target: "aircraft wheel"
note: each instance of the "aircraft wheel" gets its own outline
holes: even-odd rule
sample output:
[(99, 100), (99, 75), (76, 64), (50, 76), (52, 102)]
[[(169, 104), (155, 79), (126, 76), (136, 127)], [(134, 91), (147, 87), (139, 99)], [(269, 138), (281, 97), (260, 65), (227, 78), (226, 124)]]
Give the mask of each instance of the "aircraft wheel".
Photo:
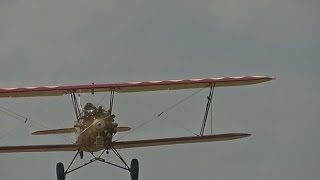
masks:
[(132, 159), (131, 163), (130, 172), (131, 180), (138, 180), (139, 174), (139, 164), (137, 159)]
[(58, 164), (57, 162), (56, 169), (57, 180), (65, 180), (65, 176), (64, 167), (63, 163), (59, 162)]
[(84, 154), (83, 151), (81, 151), (79, 152), (80, 158), (81, 159), (83, 159)]

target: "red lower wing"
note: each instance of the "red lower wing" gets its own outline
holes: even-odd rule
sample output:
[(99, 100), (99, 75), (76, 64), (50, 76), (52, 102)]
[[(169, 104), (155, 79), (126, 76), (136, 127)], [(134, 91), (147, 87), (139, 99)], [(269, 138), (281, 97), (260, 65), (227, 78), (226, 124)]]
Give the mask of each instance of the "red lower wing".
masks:
[[(128, 141), (114, 142), (113, 144), (114, 148), (119, 149), (131, 148), (144, 147), (155, 146), (170, 145), (177, 144), (198, 143), (203, 142), (224, 141), (237, 139), (244, 138), (250, 136), (250, 134), (236, 133), (229, 133), (231, 134), (226, 134), (210, 135), (202, 136), (180, 137), (172, 138), (152, 139), (144, 140)], [(79, 149), (79, 145), (75, 144), (62, 144), (58, 145), (41, 145), (19, 146), (6, 146), (0, 147), (0, 153), (7, 153), (28, 152), (38, 152), (61, 151), (76, 151)]]
[(179, 144), (198, 143), (205, 142), (224, 141), (237, 139), (244, 138), (250, 136), (250, 134), (238, 133), (231, 133), (227, 134), (209, 135), (203, 136), (199, 136), (181, 137), (171, 138), (155, 139), (143, 140), (129, 141), (115, 142), (113, 146), (117, 149), (132, 148), (142, 147), (157, 146), (168, 145)]
[(59, 151), (77, 151), (79, 147), (78, 145), (74, 144), (62, 144), (58, 145), (38, 145), (20, 146), (4, 146), (0, 147), (0, 153), (9, 153), (26, 152), (40, 152)]

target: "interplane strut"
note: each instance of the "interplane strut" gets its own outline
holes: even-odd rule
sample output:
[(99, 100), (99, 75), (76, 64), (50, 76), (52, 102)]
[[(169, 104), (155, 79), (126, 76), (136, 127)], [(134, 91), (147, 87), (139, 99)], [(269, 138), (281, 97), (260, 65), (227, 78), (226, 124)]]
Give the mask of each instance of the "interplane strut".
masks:
[(72, 91), (71, 96), (72, 102), (74, 109), (77, 121), (79, 122), (81, 115), (82, 111), (81, 110), (80, 105), (76, 97), (75, 91)]
[[(212, 106), (212, 100), (214, 92), (215, 86), (215, 82), (214, 84), (210, 86), (209, 96), (208, 94), (207, 99), (208, 100), (207, 103), (205, 111), (203, 120), (200, 132), (200, 136), (203, 136), (204, 134), (206, 124), (208, 116), (209, 111), (211, 106)], [(212, 129), (211, 130), (212, 132)]]

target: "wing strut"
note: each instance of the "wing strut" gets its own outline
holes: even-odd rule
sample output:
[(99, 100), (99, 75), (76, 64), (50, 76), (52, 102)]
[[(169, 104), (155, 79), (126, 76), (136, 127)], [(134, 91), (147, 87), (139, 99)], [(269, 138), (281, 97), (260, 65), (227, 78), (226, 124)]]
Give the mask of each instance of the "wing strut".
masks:
[[(213, 83), (210, 88), (210, 91), (208, 96), (207, 97), (208, 100), (207, 103), (204, 116), (201, 129), (200, 132), (200, 136), (203, 136), (205, 129), (206, 124), (208, 115), (210, 108), (211, 106), (212, 108), (212, 100), (214, 92), (215, 87), (215, 83)], [(212, 131), (212, 121), (211, 123), (211, 133)]]
[(77, 121), (79, 122), (79, 121), (81, 114), (81, 110), (80, 108), (81, 106), (78, 101), (76, 97), (75, 91), (74, 90), (71, 94), (71, 97), (75, 113)]
[(114, 94), (115, 90), (116, 89), (112, 88), (110, 94), (110, 104), (109, 109), (111, 115), (112, 112), (113, 105), (114, 99)]

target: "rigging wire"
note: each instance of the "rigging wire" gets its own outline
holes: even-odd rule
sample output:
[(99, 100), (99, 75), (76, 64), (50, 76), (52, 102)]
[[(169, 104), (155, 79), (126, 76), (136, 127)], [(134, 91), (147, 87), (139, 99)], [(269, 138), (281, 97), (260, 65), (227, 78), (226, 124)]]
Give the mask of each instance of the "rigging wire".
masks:
[(98, 105), (103, 105), (101, 104), (104, 100), (109, 94), (107, 92), (100, 100), (97, 104)]
[(14, 117), (25, 119), (23, 120), (27, 119), (28, 119), (28, 118), (17, 113), (9, 109), (2, 106), (0, 106), (0, 111), (5, 113), (11, 116), (16, 116)]
[[(0, 106), (0, 112), (2, 112), (10, 116), (15, 117), (15, 119), (20, 119), (24, 121), (22, 122), (26, 123), (28, 120), (28, 118), (17, 113), (11, 110), (6, 107), (4, 107), (2, 106), (4, 105)], [(19, 121), (21, 122), (16, 123), (13, 128), (8, 131), (4, 133), (5, 134), (1, 136), (0, 139), (3, 139), (5, 137), (20, 126), (22, 124), (19, 124), (23, 121)]]
[[(149, 123), (157, 119), (158, 119), (166, 113), (171, 110), (177, 106), (181, 104), (192, 97), (200, 92), (206, 88), (202, 88), (194, 92), (188, 96), (174, 104), (165, 109), (164, 111), (160, 112), (160, 113), (149, 120), (144, 122), (135, 128), (131, 129), (131, 131), (130, 131), (125, 134), (121, 136), (117, 139), (114, 141), (118, 141), (123, 138), (140, 128)], [(194, 134), (196, 133), (191, 132)]]
[(179, 125), (179, 127), (183, 129), (196, 136), (198, 136), (200, 135), (194, 132), (190, 129), (183, 126), (180, 122), (174, 121), (172, 122), (177, 124), (175, 125)]
[[(0, 106), (0, 112), (2, 112), (8, 115), (16, 118), (17, 119), (23, 119), (25, 123), (27, 119), (27, 118), (7, 108)], [(15, 123), (15, 125), (9, 130), (3, 133), (4, 134), (0, 136), (0, 139), (3, 139), (4, 138), (9, 134), (16, 129), (21, 125), (22, 121), (19, 120), (19, 122)]]
[(11, 132), (20, 127), (18, 126), (21, 126), (21, 122), (19, 122), (15, 124), (13, 128), (8, 131), (4, 132), (2, 136), (0, 133), (0, 140), (6, 137), (10, 134), (11, 136)]
[[(3, 106), (5, 105), (0, 105), (0, 111), (7, 114), (8, 115), (16, 118), (17, 119), (21, 119), (24, 124), (28, 124), (30, 127), (31, 128), (36, 128), (31, 124), (35, 124), (45, 129), (50, 129), (49, 127), (37, 122), (38, 121), (31, 120), (33, 119), (29, 117), (29, 118), (20, 114), (16, 113), (18, 112), (13, 111), (6, 107)], [(75, 140), (65, 135), (61, 134), (58, 134), (61, 136), (66, 140), (73, 143), (75, 142)], [(7, 132), (6, 134), (8, 134), (19, 127), (20, 125), (18, 122), (15, 127), (14, 125), (14, 128)], [(7, 135), (5, 135), (0, 138), (1, 139), (3, 138)], [(46, 107), (44, 106), (43, 106), (41, 107)], [(37, 127), (36, 129), (38, 129)]]

